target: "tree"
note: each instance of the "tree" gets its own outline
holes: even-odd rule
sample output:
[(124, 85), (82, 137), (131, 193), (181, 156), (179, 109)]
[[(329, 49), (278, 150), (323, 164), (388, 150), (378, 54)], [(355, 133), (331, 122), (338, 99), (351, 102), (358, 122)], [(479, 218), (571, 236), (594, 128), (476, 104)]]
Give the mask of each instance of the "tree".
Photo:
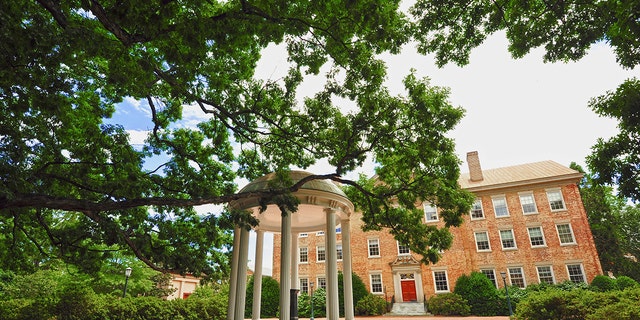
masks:
[[(514, 58), (524, 57), (532, 48), (544, 46), (546, 52), (544, 61), (575, 61), (585, 56), (592, 45), (606, 43), (612, 47), (621, 66), (632, 69), (640, 63), (640, 4), (637, 0), (627, 1), (575, 1), (514, 1), (498, 0), (494, 1), (432, 0), (417, 0), (411, 10), (416, 22), (414, 34), (418, 44), (418, 51), (422, 53), (435, 53), (437, 65), (442, 66), (451, 61), (461, 65), (467, 64), (471, 50), (480, 45), (491, 34), (503, 29), (510, 43), (509, 50)], [(589, 168), (600, 182), (616, 185), (620, 196), (640, 201), (640, 114), (640, 83), (637, 78), (625, 80), (614, 92), (608, 92), (590, 101), (589, 105), (599, 115), (616, 119), (621, 133), (607, 141), (599, 139), (587, 160)]]
[[(437, 252), (452, 245), (448, 229), (437, 229), (417, 223), (422, 215), (415, 204), (427, 200), (439, 206), (447, 226), (459, 225), (473, 198), (457, 185), (459, 159), (454, 153), (454, 142), (445, 135), (463, 117), (463, 110), (448, 103), (448, 89), (430, 86), (427, 79), (405, 78), (405, 96), (393, 96), (384, 85), (385, 64), (375, 57), (382, 52), (396, 53), (411, 38), (411, 23), (398, 7), (399, 1), (339, 1), (317, 2), (263, 1), (116, 1), (102, 0), (61, 2), (16, 0), (0, 3), (0, 115), (0, 213), (4, 222), (33, 221), (33, 229), (12, 228), (12, 237), (22, 241), (11, 245), (56, 249), (49, 253), (79, 265), (94, 265), (113, 251), (129, 252), (156, 270), (225, 276), (232, 228), (236, 223), (246, 228), (257, 223), (247, 212), (197, 213), (192, 206), (224, 203), (252, 195), (237, 192), (237, 179), (253, 179), (270, 172), (283, 173), (274, 188), (259, 194), (265, 201), (293, 211), (296, 204), (289, 195), (311, 179), (330, 179), (348, 186), (356, 204), (363, 211), (367, 228), (391, 228), (395, 236), (425, 257), (424, 262), (437, 262)], [(109, 121), (124, 99), (139, 100), (147, 111), (148, 137), (142, 145), (132, 145), (125, 126)], [(286, 44), (290, 68), (283, 79), (261, 80), (253, 75), (262, 51), (269, 44)], [(330, 164), (327, 170), (292, 184), (285, 173), (292, 168), (307, 168), (322, 159)], [(344, 177), (361, 167), (368, 157), (376, 163), (377, 184), (367, 180), (354, 181)], [(319, 75), (322, 71), (326, 83), (298, 103), (298, 90), (306, 75)], [(191, 127), (181, 121), (184, 107), (195, 105), (206, 119)]]
[(637, 205), (631, 205), (616, 197), (613, 188), (599, 183), (593, 174), (585, 172), (583, 168), (573, 162), (569, 167), (585, 174), (579, 185), (580, 192), (601, 264), (605, 272), (611, 271), (617, 276), (624, 275), (640, 280), (640, 265), (634, 258), (640, 257), (640, 248), (638, 244), (640, 223), (640, 210)]

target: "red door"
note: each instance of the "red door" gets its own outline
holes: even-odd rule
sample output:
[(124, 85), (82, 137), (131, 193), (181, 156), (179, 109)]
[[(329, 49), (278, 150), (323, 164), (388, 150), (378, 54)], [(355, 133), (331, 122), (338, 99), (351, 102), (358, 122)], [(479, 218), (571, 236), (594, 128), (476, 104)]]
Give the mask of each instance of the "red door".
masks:
[(402, 291), (403, 302), (416, 301), (417, 301), (416, 290), (415, 280), (409, 280), (407, 281), (401, 281), (401, 285)]

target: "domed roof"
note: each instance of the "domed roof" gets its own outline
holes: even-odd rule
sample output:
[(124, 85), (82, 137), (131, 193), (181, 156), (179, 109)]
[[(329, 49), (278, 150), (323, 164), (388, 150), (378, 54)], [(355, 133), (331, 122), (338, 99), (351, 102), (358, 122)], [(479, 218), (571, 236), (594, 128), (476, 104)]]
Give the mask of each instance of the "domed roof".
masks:
[[(328, 180), (314, 179), (304, 184), (300, 189), (314, 190), (334, 193), (341, 196), (346, 197), (343, 191), (335, 184)], [(277, 178), (275, 173), (270, 173), (251, 182), (241, 189), (239, 193), (248, 192), (252, 192), (265, 191), (269, 189), (269, 182)], [(290, 176), (294, 184), (306, 177), (314, 174), (304, 171), (291, 171)]]
[[(332, 209), (338, 216), (338, 224), (341, 219), (348, 219), (355, 208), (342, 190), (335, 184), (329, 180), (315, 179), (305, 183), (293, 194), (299, 201), (296, 212), (292, 212), (291, 228), (293, 232), (308, 232), (326, 229), (326, 209)], [(263, 201), (259, 195), (249, 195), (247, 197), (229, 202), (231, 207), (241, 210), (250, 210), (259, 222), (258, 228), (268, 231), (280, 232), (282, 216), (280, 209), (274, 204), (268, 204), (264, 211), (259, 211)], [(247, 193), (265, 191), (272, 189), (268, 183), (276, 179), (276, 173), (270, 173), (251, 182), (241, 189), (239, 193)], [(291, 180), (294, 184), (313, 174), (305, 171), (290, 171)]]

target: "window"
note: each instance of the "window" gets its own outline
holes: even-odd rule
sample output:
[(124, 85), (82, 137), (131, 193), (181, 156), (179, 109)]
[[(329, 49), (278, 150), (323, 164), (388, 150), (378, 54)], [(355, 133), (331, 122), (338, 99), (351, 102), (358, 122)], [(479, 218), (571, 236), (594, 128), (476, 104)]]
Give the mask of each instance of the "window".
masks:
[(502, 246), (503, 249), (516, 249), (516, 245), (513, 230), (509, 229), (510, 230), (500, 230), (500, 234)]
[(561, 190), (557, 189), (558, 190), (547, 190), (547, 196), (549, 203), (550, 207), (552, 211), (565, 210), (565, 206)]
[(380, 255), (380, 246), (379, 239), (368, 239), (368, 249), (369, 257), (379, 257)]
[(309, 293), (309, 283), (307, 278), (300, 278), (300, 291), (304, 293)]
[(575, 243), (575, 242), (571, 226), (570, 224), (560, 224), (556, 226), (561, 246), (562, 245), (576, 244)]
[(448, 284), (447, 275), (446, 271), (434, 271), (433, 274), (435, 287), (435, 291), (438, 292), (449, 292)]
[(538, 276), (540, 283), (553, 284), (555, 283), (553, 272), (551, 266), (538, 266), (537, 269)]
[(525, 288), (526, 286), (523, 270), (521, 267), (511, 267), (513, 268), (508, 268), (511, 285), (516, 286), (520, 288)]
[(544, 247), (545, 245), (544, 235), (543, 234), (542, 227), (529, 227), (528, 230), (530, 241), (532, 247)]
[(299, 233), (299, 237), (301, 238), (306, 237), (308, 237), (308, 233)]
[(381, 274), (370, 274), (371, 290), (372, 293), (383, 293), (383, 289), (382, 280)]
[(577, 283), (585, 282), (585, 279), (583, 271), (582, 266), (581, 264), (569, 264), (567, 265), (567, 269), (569, 276), (569, 278), (572, 282)]
[(475, 235), (475, 239), (476, 243), (477, 251), (489, 251), (491, 250), (489, 240), (488, 233), (486, 232), (476, 232)]
[(438, 219), (437, 208), (428, 203), (424, 203), (423, 206), (425, 217), (426, 222), (431, 222), (438, 221)]
[(506, 200), (504, 196), (500, 196), (502, 197), (496, 197), (492, 198), (492, 200), (494, 208), (495, 216), (498, 217), (505, 217), (509, 216), (508, 208), (507, 207)]
[(537, 213), (537, 209), (534, 196), (533, 193), (524, 193), (519, 195), (521, 206), (522, 206), (523, 214), (528, 214)]
[(411, 253), (410, 250), (409, 246), (400, 244), (401, 243), (397, 242), (398, 251), (398, 255), (408, 255)]
[(337, 256), (337, 260), (341, 260), (343, 259), (343, 255), (342, 246), (341, 244), (337, 244), (336, 246)]
[(319, 277), (317, 278), (318, 288), (326, 289), (326, 278), (324, 277)]
[(299, 250), (299, 262), (302, 263), (307, 263), (308, 261), (308, 248), (306, 247), (300, 247)]
[(340, 234), (341, 232), (341, 225), (338, 225), (336, 228), (336, 234)]
[(316, 231), (316, 236), (324, 236), (325, 234), (325, 232), (323, 231), (318, 231), (317, 233)]
[(318, 246), (317, 249), (317, 261), (320, 262), (324, 262), (326, 259), (326, 254), (325, 247), (323, 246)]
[(471, 211), (471, 219), (480, 219), (484, 218), (484, 215), (482, 205), (482, 201), (479, 199), (475, 199), (477, 200), (473, 203)]
[(495, 271), (494, 269), (481, 269), (480, 272), (484, 274), (494, 285), (497, 289), (497, 282), (496, 278)]

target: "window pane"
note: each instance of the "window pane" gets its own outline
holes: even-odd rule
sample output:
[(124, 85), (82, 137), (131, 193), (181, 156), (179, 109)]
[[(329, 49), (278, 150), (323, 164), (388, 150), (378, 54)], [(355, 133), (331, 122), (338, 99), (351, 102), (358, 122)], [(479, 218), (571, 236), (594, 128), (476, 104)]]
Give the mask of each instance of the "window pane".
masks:
[(368, 243), (369, 256), (380, 256), (379, 240), (377, 239), (370, 239), (369, 238)]
[(479, 251), (485, 251), (490, 250), (490, 245), (488, 236), (487, 232), (477, 232), (475, 234), (477, 249)]
[(434, 221), (438, 221), (437, 208), (427, 203), (424, 203), (423, 206), (425, 216), (425, 220), (428, 222)]
[(308, 262), (308, 248), (306, 247), (300, 247), (299, 250), (299, 262)]
[(401, 255), (406, 255), (410, 254), (410, 251), (409, 246), (403, 245), (399, 243), (398, 244), (398, 254)]
[(337, 256), (337, 260), (341, 260), (343, 259), (342, 246), (343, 245), (340, 244), (336, 245)]
[(520, 200), (523, 211), (523, 213), (527, 214), (528, 213), (533, 213), (537, 212), (537, 210), (533, 194), (523, 194), (521, 195), (520, 196)]
[(434, 271), (433, 273), (436, 292), (442, 292), (446, 291), (447, 292), (449, 291), (446, 271)]
[(543, 235), (541, 227), (530, 227), (532, 228), (528, 228), (529, 235), (531, 244), (531, 246), (535, 247), (538, 246), (545, 246), (544, 236)]
[(557, 229), (559, 238), (561, 244), (571, 244), (575, 243), (570, 224), (563, 224), (561, 225), (557, 225)]
[(481, 272), (490, 279), (496, 288), (497, 288), (497, 283), (495, 273), (496, 272), (492, 269), (482, 269)]
[(520, 288), (525, 288), (525, 282), (524, 275), (522, 269), (522, 268), (517, 267), (519, 268), (508, 268), (511, 284)]
[(308, 279), (304, 278), (301, 278), (300, 281), (300, 291), (304, 293), (309, 293), (309, 286)]
[(494, 207), (494, 209), (496, 217), (501, 217), (508, 216), (509, 214), (507, 207), (505, 198), (504, 197), (500, 197), (498, 198), (494, 198), (492, 199)]
[(383, 291), (381, 275), (379, 274), (372, 274), (370, 275), (371, 279), (371, 292), (374, 293), (382, 293)]
[(503, 249), (514, 248), (516, 248), (515, 240), (513, 235), (513, 231), (511, 230), (501, 230), (500, 233), (501, 240)]
[(317, 247), (317, 261), (325, 261), (326, 259), (325, 247)]
[(551, 266), (538, 266), (537, 268), (539, 280), (540, 280), (540, 283), (554, 284), (554, 279), (552, 270)]
[(552, 190), (554, 191), (547, 191), (547, 195), (550, 206), (552, 211), (557, 210), (561, 210), (565, 209), (561, 191), (557, 190)]
[(582, 271), (582, 267), (579, 263), (574, 265), (567, 265), (567, 267), (569, 275), (570, 280), (576, 283), (577, 283), (585, 282), (584, 276)]
[(326, 289), (326, 278), (322, 277), (318, 277), (320, 278), (317, 278), (318, 282), (318, 288)]
[(482, 201), (480, 200), (476, 200), (473, 205), (471, 211), (471, 218), (473, 219), (477, 219), (484, 218), (484, 215), (482, 207)]

